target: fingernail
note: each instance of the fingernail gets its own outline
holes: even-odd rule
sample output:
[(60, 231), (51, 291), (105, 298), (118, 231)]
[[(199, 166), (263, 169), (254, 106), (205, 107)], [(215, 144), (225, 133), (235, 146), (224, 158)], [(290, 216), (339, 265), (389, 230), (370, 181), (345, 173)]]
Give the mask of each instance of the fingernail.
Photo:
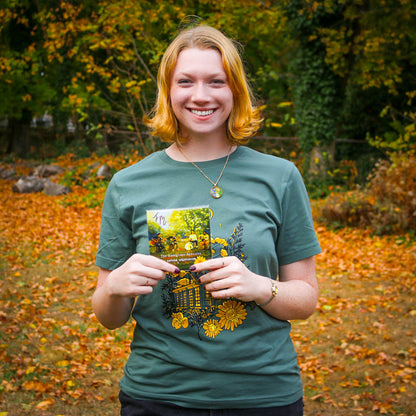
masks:
[(180, 273), (180, 269), (178, 268), (175, 269), (175, 274), (179, 274)]
[(189, 271), (193, 272), (194, 271), (196, 270), (196, 266), (194, 265), (192, 265), (189, 269)]

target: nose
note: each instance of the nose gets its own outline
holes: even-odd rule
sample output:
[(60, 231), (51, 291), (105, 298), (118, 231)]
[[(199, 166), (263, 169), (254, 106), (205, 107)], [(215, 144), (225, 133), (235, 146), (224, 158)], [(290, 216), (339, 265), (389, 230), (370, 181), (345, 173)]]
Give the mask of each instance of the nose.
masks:
[(192, 97), (193, 101), (198, 102), (207, 102), (209, 99), (207, 88), (207, 86), (202, 82), (198, 82), (194, 85)]

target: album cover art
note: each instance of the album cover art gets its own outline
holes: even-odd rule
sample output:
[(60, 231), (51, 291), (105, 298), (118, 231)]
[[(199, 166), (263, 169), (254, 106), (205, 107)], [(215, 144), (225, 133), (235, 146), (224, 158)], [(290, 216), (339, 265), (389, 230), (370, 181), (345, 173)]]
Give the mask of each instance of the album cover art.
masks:
[(191, 207), (170, 209), (152, 210), (147, 210), (147, 219), (150, 254), (158, 257), (170, 263), (175, 264), (180, 270), (188, 270), (192, 264), (212, 258), (211, 244), (210, 219), (210, 210), (208, 206), (201, 206), (197, 207)]

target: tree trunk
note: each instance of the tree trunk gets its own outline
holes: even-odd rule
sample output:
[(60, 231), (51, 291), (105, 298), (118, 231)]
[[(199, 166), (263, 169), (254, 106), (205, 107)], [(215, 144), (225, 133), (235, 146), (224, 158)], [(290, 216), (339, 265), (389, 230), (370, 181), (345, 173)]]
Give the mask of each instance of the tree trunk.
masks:
[(27, 156), (30, 150), (31, 142), (30, 131), (30, 127), (32, 116), (32, 112), (26, 109), (22, 111), (22, 117), (20, 118), (9, 117), (6, 134), (8, 144), (7, 153), (13, 153), (21, 157)]
[(314, 177), (325, 178), (332, 165), (334, 161), (335, 153), (335, 140), (330, 145), (326, 146), (317, 146), (312, 149), (309, 160), (308, 174), (310, 177)]

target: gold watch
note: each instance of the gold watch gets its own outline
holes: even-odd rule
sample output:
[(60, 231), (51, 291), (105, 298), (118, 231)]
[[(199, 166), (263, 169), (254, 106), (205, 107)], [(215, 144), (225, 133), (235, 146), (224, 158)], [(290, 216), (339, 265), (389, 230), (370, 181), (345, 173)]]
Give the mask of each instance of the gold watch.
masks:
[(264, 306), (271, 302), (278, 292), (278, 286), (276, 281), (272, 279), (270, 279), (271, 283), (271, 297), (265, 302), (260, 304), (256, 303), (257, 306)]

